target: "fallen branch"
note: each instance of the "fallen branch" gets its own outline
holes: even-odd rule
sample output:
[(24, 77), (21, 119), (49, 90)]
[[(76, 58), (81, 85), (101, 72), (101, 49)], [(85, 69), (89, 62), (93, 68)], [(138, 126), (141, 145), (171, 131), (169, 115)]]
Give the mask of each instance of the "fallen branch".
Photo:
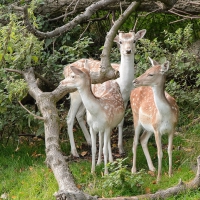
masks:
[(198, 156), (197, 161), (197, 170), (196, 175), (194, 179), (190, 181), (185, 183), (180, 180), (178, 184), (178, 185), (168, 188), (164, 190), (161, 190), (153, 194), (146, 194), (137, 196), (129, 197), (123, 197), (105, 198), (98, 198), (98, 200), (137, 200), (146, 199), (144, 200), (153, 199), (157, 199), (155, 200), (161, 199), (165, 199), (171, 196), (172, 196), (183, 193), (187, 192), (189, 190), (194, 190), (200, 187), (200, 156)]

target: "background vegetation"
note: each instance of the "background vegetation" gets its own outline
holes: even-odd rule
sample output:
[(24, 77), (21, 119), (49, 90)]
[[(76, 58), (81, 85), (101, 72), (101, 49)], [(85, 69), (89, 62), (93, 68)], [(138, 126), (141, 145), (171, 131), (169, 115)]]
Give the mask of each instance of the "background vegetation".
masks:
[[(65, 65), (84, 57), (89, 58), (99, 59), (106, 32), (111, 28), (110, 20), (99, 21), (90, 24), (89, 28), (85, 31), (87, 24), (81, 24), (71, 31), (56, 38), (40, 40), (27, 31), (20, 16), (11, 11), (7, 5), (13, 1), (7, 1), (0, 4), (0, 17), (10, 21), (6, 24), (0, 24), (0, 150), (0, 181), (0, 199), (44, 199), (55, 199), (51, 196), (57, 189), (57, 184), (51, 171), (45, 165), (45, 155), (44, 136), (43, 124), (19, 106), (18, 101), (22, 101), (28, 109), (40, 116), (34, 101), (27, 93), (27, 87), (22, 77), (14, 73), (7, 73), (4, 68), (25, 69), (32, 66), (35, 70), (56, 86), (62, 78), (62, 70)], [(194, 177), (196, 168), (196, 158), (200, 152), (199, 147), (200, 139), (199, 132), (200, 128), (199, 124), (200, 70), (199, 54), (195, 54), (195, 48), (194, 43), (200, 38), (200, 20), (187, 20), (171, 24), (169, 23), (180, 18), (174, 15), (156, 14), (134, 13), (120, 29), (126, 31), (131, 30), (138, 16), (137, 30), (148, 29), (145, 38), (138, 42), (135, 62), (137, 69), (137, 76), (144, 72), (150, 66), (148, 56), (160, 62), (170, 61), (170, 71), (168, 75), (166, 90), (175, 97), (180, 108), (180, 118), (174, 142), (173, 161), (174, 176), (169, 179), (167, 175), (168, 163), (166, 150), (167, 141), (164, 136), (163, 143), (164, 152), (163, 169), (163, 178), (160, 184), (155, 184), (155, 175), (148, 172), (146, 162), (141, 149), (139, 148), (137, 164), (141, 171), (135, 176), (130, 175), (132, 152), (132, 140), (133, 136), (132, 115), (129, 107), (126, 113), (126, 119), (124, 131), (124, 140), (126, 148), (126, 154), (122, 160), (117, 153), (116, 146), (116, 130), (112, 135), (114, 156), (117, 160), (116, 164), (110, 166), (110, 173), (108, 177), (102, 177), (103, 166), (98, 166), (96, 176), (90, 175), (90, 149), (86, 146), (80, 128), (76, 125), (76, 140), (78, 149), (81, 155), (80, 159), (70, 161), (70, 167), (79, 188), (90, 194), (106, 197), (115, 196), (132, 196), (143, 193), (153, 192), (177, 184), (179, 179), (187, 181)], [(70, 150), (65, 119), (69, 108), (69, 101), (65, 98), (58, 104), (61, 126), (60, 140), (61, 140), (63, 153), (69, 155)], [(65, 22), (48, 22), (44, 16), (34, 16), (34, 10), (39, 1), (32, 1), (29, 10), (32, 22), (39, 30), (47, 31)], [(192, 191), (185, 194), (176, 196), (170, 199), (200, 199), (200, 191)], [(157, 161), (155, 144), (153, 137), (149, 145), (155, 166), (157, 166)], [(113, 62), (120, 62), (119, 52), (116, 46), (113, 46), (111, 58)], [(50, 87), (42, 84), (43, 91), (51, 91)], [(104, 16), (104, 12), (99, 12), (98, 17)]]

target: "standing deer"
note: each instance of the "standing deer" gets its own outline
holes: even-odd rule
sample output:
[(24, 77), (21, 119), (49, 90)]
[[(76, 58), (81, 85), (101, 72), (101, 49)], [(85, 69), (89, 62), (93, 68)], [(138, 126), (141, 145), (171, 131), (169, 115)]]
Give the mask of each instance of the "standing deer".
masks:
[[(71, 66), (73, 73), (62, 81), (60, 85), (67, 85), (68, 87), (77, 88), (87, 112), (87, 122), (90, 128), (90, 132), (92, 141), (92, 165), (91, 172), (93, 173), (95, 170), (96, 141), (96, 135), (98, 131), (99, 135), (104, 137), (104, 145), (103, 149), (105, 170), (104, 173), (107, 174), (108, 172), (107, 164), (108, 158), (108, 149), (109, 151), (109, 157), (113, 157), (110, 146), (110, 136), (112, 128), (118, 125), (122, 119), (124, 115), (124, 111), (125, 111), (123, 99), (120, 90), (119, 85), (115, 82), (111, 80), (103, 83), (101, 86), (107, 90), (101, 97), (96, 97), (93, 93), (91, 89), (91, 81), (89, 73), (89, 70), (85, 68), (79, 69), (75, 67)], [(110, 161), (113, 158), (109, 158)]]
[[(136, 34), (132, 31), (125, 33), (121, 32), (115, 37), (114, 42), (118, 43), (120, 47), (121, 59), (120, 67), (116, 64), (112, 64), (112, 67), (117, 70), (119, 67), (120, 77), (116, 81), (119, 85), (122, 96), (124, 103), (125, 108), (129, 100), (132, 87), (131, 83), (134, 78), (134, 57), (136, 45), (136, 42), (140, 39), (144, 37), (146, 30), (139, 30)], [(85, 125), (84, 121), (85, 109), (81, 99), (78, 92), (70, 93), (71, 102), (70, 109), (67, 118), (68, 129), (68, 133), (70, 140), (71, 148), (71, 152), (73, 156), (77, 157), (79, 156), (76, 149), (74, 140), (73, 131), (73, 126), (75, 117), (76, 117), (80, 125), (88, 144), (91, 144), (90, 136)], [(124, 119), (118, 124), (118, 145), (120, 154), (124, 153), (123, 145), (122, 140), (122, 131)], [(84, 58), (65, 67), (64, 72), (65, 79), (71, 72), (70, 66), (74, 66), (78, 68), (83, 67)], [(109, 91), (108, 89), (103, 87), (102, 84), (96, 84), (92, 86), (93, 93), (94, 91), (95, 96), (102, 96), (102, 91), (106, 93)], [(100, 71), (100, 61), (93, 60), (89, 60), (88, 64), (92, 72), (93, 71)]]
[(169, 63), (168, 61), (161, 65), (155, 61), (149, 58), (151, 62), (152, 67), (143, 74), (134, 80), (133, 84), (136, 88), (132, 90), (130, 98), (133, 115), (135, 132), (133, 146), (133, 160), (132, 173), (136, 173), (136, 154), (139, 136), (142, 129), (144, 129), (144, 131), (140, 138), (141, 145), (143, 149), (145, 156), (147, 160), (148, 166), (151, 171), (155, 171), (155, 168), (152, 162), (148, 149), (147, 144), (150, 137), (153, 132), (155, 137), (157, 148), (158, 163), (158, 167), (157, 182), (159, 182), (161, 177), (162, 160), (163, 154), (162, 149), (161, 136), (166, 133), (168, 134), (168, 145), (169, 167), (169, 176), (173, 175), (172, 174), (172, 146), (175, 129), (178, 119), (178, 107), (176, 103), (175, 99), (165, 92), (165, 88), (166, 74), (169, 68)]

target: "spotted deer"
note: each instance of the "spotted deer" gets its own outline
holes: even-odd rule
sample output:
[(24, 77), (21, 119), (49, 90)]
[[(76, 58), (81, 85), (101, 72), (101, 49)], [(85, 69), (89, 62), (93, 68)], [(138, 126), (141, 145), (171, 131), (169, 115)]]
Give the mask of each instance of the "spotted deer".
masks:
[[(67, 85), (68, 87), (77, 88), (78, 91), (82, 100), (82, 102), (86, 109), (87, 118), (87, 122), (89, 126), (91, 136), (92, 144), (92, 164), (91, 173), (95, 172), (95, 167), (96, 145), (96, 135), (97, 133), (104, 138), (103, 147), (104, 161), (105, 169), (104, 173), (107, 174), (108, 170), (107, 166), (108, 156), (112, 157), (112, 154), (110, 146), (110, 136), (112, 128), (118, 125), (123, 118), (125, 109), (123, 100), (118, 83), (111, 81), (107, 81), (102, 84), (102, 87), (107, 89), (102, 93), (101, 97), (96, 97), (93, 93), (91, 89), (91, 80), (89, 72), (91, 72), (86, 67), (79, 69), (73, 66), (71, 66), (72, 73), (68, 77), (61, 81), (61, 85)], [(109, 158), (110, 161), (113, 158)], [(109, 154), (107, 153), (109, 149)]]
[(151, 62), (152, 66), (143, 74), (134, 80), (133, 84), (136, 88), (132, 90), (130, 97), (131, 106), (133, 114), (135, 132), (133, 146), (133, 160), (132, 173), (136, 173), (136, 154), (139, 136), (143, 128), (144, 131), (140, 138), (141, 145), (143, 149), (145, 156), (147, 160), (148, 166), (151, 171), (155, 171), (155, 168), (153, 164), (149, 153), (147, 144), (150, 137), (154, 132), (157, 149), (158, 163), (158, 167), (157, 182), (160, 181), (161, 176), (162, 160), (163, 154), (162, 149), (161, 136), (166, 133), (168, 134), (168, 146), (169, 168), (169, 176), (173, 175), (172, 174), (172, 146), (175, 129), (178, 119), (178, 107), (174, 98), (169, 95), (165, 90), (166, 74), (169, 68), (169, 63), (168, 61), (163, 64), (159, 64), (155, 61), (149, 58)]
[[(136, 42), (140, 39), (144, 37), (146, 30), (141, 30), (136, 33), (132, 31), (125, 33), (121, 32), (115, 37), (114, 42), (118, 43), (120, 48), (121, 60), (120, 66), (117, 64), (111, 64), (115, 70), (119, 70), (120, 76), (116, 81), (119, 85), (125, 107), (126, 107), (129, 100), (132, 87), (131, 83), (134, 78), (134, 57), (136, 45)], [(78, 157), (78, 155), (74, 140), (73, 131), (73, 127), (75, 116), (79, 123), (88, 144), (91, 144), (90, 136), (84, 122), (85, 108), (78, 92), (73, 92), (75, 93), (70, 93), (70, 98), (71, 100), (70, 105), (70, 109), (67, 117), (68, 133), (70, 140), (71, 148), (71, 152), (73, 156)], [(124, 153), (122, 139), (123, 117), (118, 126), (118, 145), (120, 154)], [(83, 67), (84, 59), (81, 60), (66, 66), (63, 73), (66, 79), (71, 73), (71, 69), (70, 66), (74, 66), (78, 68)], [(101, 96), (102, 91), (104, 92), (109, 91), (104, 84), (96, 84), (92, 86), (93, 93), (94, 91), (95, 96)], [(100, 70), (101, 62), (99, 61), (90, 59), (88, 62), (91, 71), (97, 72)]]

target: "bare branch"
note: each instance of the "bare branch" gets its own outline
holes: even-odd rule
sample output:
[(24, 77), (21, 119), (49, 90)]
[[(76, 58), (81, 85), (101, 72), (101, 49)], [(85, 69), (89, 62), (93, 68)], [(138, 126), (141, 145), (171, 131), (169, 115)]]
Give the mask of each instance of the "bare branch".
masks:
[(80, 36), (78, 40), (79, 41), (82, 37), (85, 32), (86, 32), (89, 27), (91, 23), (91, 22), (90, 20), (87, 26), (83, 32)]
[(34, 114), (30, 111), (24, 106), (22, 104), (20, 101), (18, 101), (22, 108), (23, 108), (30, 114), (34, 116), (34, 118), (41, 120), (45, 120), (45, 118), (38, 116)]
[(138, 22), (138, 18), (137, 18), (134, 25), (133, 30), (135, 33), (137, 22)]
[(200, 17), (198, 16), (190, 16), (192, 15), (188, 16), (184, 15), (178, 13), (173, 10), (173, 8), (168, 11), (168, 12), (176, 15), (184, 18), (191, 19), (199, 19)]
[(71, 14), (75, 13), (77, 6), (80, 1), (81, 0), (78, 0), (75, 6), (73, 11), (67, 14), (67, 11), (70, 5), (73, 5), (71, 4), (75, 1), (71, 1), (73, 2), (67, 7), (64, 17), (63, 21), (65, 21), (66, 17)]
[(106, 15), (100, 18), (96, 18), (88, 20), (91, 22), (97, 21), (101, 21), (107, 19), (111, 12), (108, 12)]
[(198, 2), (187, 2), (190, 4), (196, 5), (200, 5), (200, 3)]
[(24, 72), (23, 71), (14, 69), (4, 68), (7, 72), (13, 72), (23, 75)]

